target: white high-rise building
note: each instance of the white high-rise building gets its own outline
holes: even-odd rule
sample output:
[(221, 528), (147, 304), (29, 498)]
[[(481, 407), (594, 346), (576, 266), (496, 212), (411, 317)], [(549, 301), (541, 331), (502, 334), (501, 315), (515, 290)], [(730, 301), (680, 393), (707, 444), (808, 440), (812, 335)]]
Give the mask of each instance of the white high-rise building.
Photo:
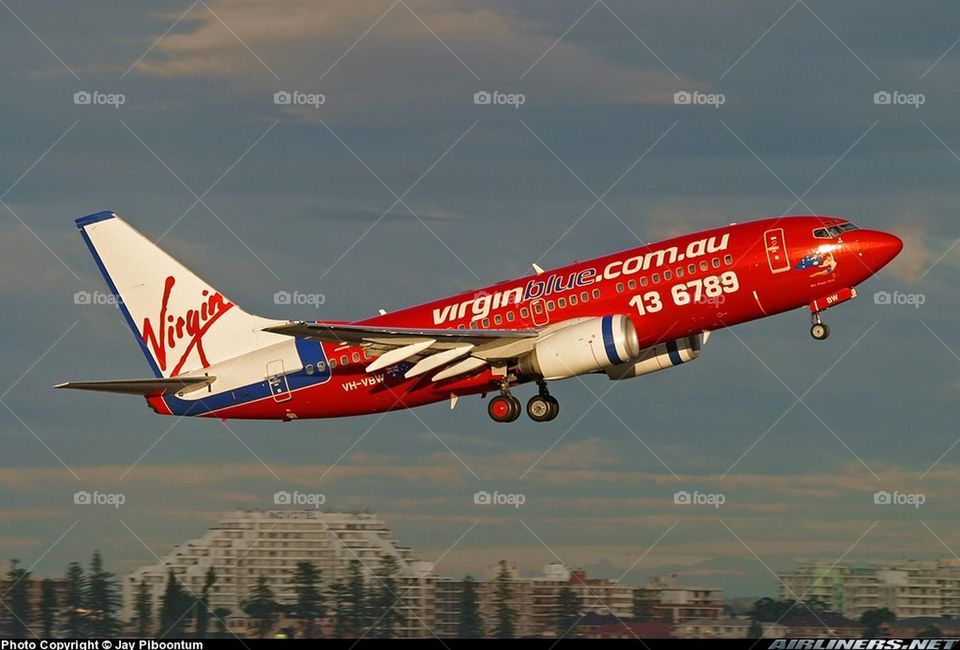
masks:
[[(359, 558), (368, 577), (377, 571), (382, 556), (389, 555), (397, 559), (397, 595), (407, 594), (412, 602), (422, 602), (418, 588), (431, 580), (419, 581), (432, 571), (432, 564), (413, 560), (409, 548), (400, 545), (382, 520), (376, 515), (365, 513), (324, 512), (317, 510), (275, 510), (271, 511), (236, 511), (226, 516), (201, 537), (178, 545), (158, 563), (139, 568), (122, 579), (123, 602), (122, 621), (133, 618), (136, 591), (142, 579), (149, 586), (155, 610), (160, 607), (168, 573), (171, 569), (187, 589), (197, 595), (201, 594), (208, 569), (213, 568), (217, 578), (210, 597), (210, 609), (225, 608), (231, 611), (228, 621), (231, 628), (243, 629), (247, 621), (241, 604), (248, 599), (258, 577), (266, 575), (279, 603), (292, 603), (296, 599), (290, 582), (299, 561), (310, 561), (319, 569), (321, 582), (326, 586), (337, 580), (345, 580), (350, 561)], [(423, 613), (410, 611), (405, 626), (416, 627), (422, 623)]]

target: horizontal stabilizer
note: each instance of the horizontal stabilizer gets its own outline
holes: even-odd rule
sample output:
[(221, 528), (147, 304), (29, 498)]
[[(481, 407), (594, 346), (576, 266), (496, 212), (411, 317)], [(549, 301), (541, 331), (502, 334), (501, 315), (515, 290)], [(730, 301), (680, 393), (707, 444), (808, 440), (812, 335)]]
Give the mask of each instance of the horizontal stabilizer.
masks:
[(66, 388), (139, 395), (177, 394), (194, 391), (211, 384), (217, 377), (211, 376), (181, 376), (170, 378), (160, 378), (94, 381), (66, 382), (55, 385), (54, 388)]

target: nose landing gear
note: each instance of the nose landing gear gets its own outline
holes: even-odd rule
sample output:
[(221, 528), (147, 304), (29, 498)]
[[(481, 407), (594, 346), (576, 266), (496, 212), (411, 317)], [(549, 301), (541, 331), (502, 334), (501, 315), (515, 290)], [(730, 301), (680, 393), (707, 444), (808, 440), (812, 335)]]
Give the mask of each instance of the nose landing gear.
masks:
[(812, 323), (810, 331), (811, 335), (815, 340), (822, 341), (828, 338), (830, 334), (830, 330), (829, 326), (823, 323), (819, 312), (814, 312), (811, 316)]

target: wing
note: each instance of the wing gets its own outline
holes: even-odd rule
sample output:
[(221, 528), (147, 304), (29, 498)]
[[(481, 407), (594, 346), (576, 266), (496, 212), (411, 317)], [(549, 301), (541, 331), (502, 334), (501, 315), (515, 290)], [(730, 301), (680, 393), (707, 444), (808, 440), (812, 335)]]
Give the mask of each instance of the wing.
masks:
[(136, 395), (181, 394), (197, 390), (212, 383), (217, 378), (213, 376), (180, 376), (182, 377), (92, 381), (66, 382), (55, 385), (54, 388), (68, 388), (119, 393)]
[(542, 332), (534, 329), (505, 330), (410, 328), (294, 321), (264, 329), (269, 332), (333, 343), (364, 346), (377, 356), (366, 368), (366, 372), (373, 372), (404, 361), (413, 361), (414, 365), (406, 371), (405, 377), (412, 378), (433, 370), (442, 369), (431, 377), (432, 381), (439, 381), (512, 359), (532, 349)]

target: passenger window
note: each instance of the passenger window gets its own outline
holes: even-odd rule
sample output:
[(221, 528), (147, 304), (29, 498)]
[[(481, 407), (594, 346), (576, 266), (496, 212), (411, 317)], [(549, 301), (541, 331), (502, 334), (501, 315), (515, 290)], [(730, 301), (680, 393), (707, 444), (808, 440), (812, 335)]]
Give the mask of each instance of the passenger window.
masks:
[(549, 300), (547, 303), (547, 310), (552, 312), (555, 308), (555, 304), (553, 300)]
[(733, 259), (732, 255), (727, 254), (724, 258), (724, 260), (725, 264), (730, 265), (733, 263)]
[(534, 313), (539, 314), (543, 313), (543, 306), (541, 302), (535, 302), (534, 304), (533, 302), (533, 307)]
[(329, 365), (331, 369), (331, 370), (337, 367), (337, 359), (332, 357), (329, 361)]
[(529, 311), (527, 307), (522, 307), (520, 311), (521, 317), (526, 320), (529, 316)]
[(659, 283), (660, 279), (660, 277), (659, 273), (654, 273), (652, 276), (652, 282), (655, 284)]
[(458, 324), (457, 328), (462, 330), (467, 328), (466, 327), (465, 324), (461, 323), (459, 324)]
[(515, 318), (515, 313), (512, 311), (510, 311), (506, 313), (506, 317), (507, 321), (512, 322), (513, 322)]
[(620, 283), (617, 283), (616, 288), (617, 293), (622, 293), (624, 290), (624, 286), (622, 282), (618, 282)]
[(566, 298), (562, 297), (558, 299), (558, 306), (561, 310), (562, 309), (566, 307)]
[(601, 294), (600, 290), (595, 288), (592, 292), (593, 298), (598, 299), (600, 298)]
[(708, 264), (705, 260), (700, 262), (700, 270), (703, 271), (707, 271), (708, 269)]
[(648, 284), (648, 280), (646, 276), (640, 278), (640, 286), (645, 288)]
[(695, 264), (689, 264), (687, 269), (690, 275), (691, 274), (692, 275), (696, 273), (696, 268), (697, 268)]
[(340, 358), (340, 362), (342, 366), (346, 366), (348, 363), (348, 356), (343, 354)]
[(720, 263), (720, 259), (718, 258), (713, 258), (712, 260), (712, 264), (713, 268), (720, 268), (721, 264)]
[(360, 356), (359, 352), (354, 352), (352, 355), (352, 361), (356, 363), (360, 361)]
[(313, 365), (311, 364), (307, 364), (304, 369), (307, 376), (308, 375), (313, 375), (315, 370)]
[(670, 281), (672, 278), (672, 274), (670, 270), (666, 270), (665, 272), (664, 270), (664, 281)]
[(481, 324), (483, 329), (489, 328), (490, 323), (489, 318), (483, 318)]
[(635, 290), (637, 285), (636, 284), (636, 280), (631, 278), (628, 282), (628, 288), (631, 290)]
[(502, 324), (502, 317), (499, 313), (494, 316), (494, 325), (498, 325)]
[(578, 300), (577, 295), (575, 294), (571, 294), (569, 298), (569, 302), (571, 306), (575, 306), (577, 304)]
[(324, 372), (326, 365), (323, 361), (318, 361), (316, 365), (316, 368), (318, 372)]
[(676, 269), (676, 277), (681, 279), (684, 275), (684, 270), (681, 266)]
[(589, 294), (585, 291), (581, 293), (581, 301), (586, 303), (589, 299)]

